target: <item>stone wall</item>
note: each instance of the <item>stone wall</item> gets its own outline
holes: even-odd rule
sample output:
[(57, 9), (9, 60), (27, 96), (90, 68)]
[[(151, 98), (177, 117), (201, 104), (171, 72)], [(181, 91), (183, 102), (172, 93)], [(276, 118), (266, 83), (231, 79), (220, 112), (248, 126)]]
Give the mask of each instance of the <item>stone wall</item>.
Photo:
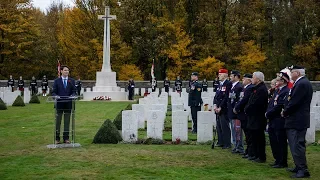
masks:
[[(135, 81), (136, 88), (149, 88), (151, 87), (151, 83), (148, 81)], [(95, 86), (95, 81), (91, 80), (83, 80), (82, 83), (82, 87), (86, 88), (87, 87), (91, 87)], [(312, 83), (314, 91), (320, 91), (320, 81), (313, 81), (310, 83)], [(122, 88), (126, 88), (127, 86), (127, 81), (117, 81), (117, 85), (121, 87)], [(7, 86), (7, 80), (0, 80), (0, 87), (3, 87)], [(163, 81), (158, 81), (158, 88), (163, 88)], [(183, 81), (183, 87), (188, 87), (188, 81)], [(29, 80), (25, 80), (25, 85), (28, 86), (30, 85), (30, 81)], [(52, 87), (53, 85), (53, 80), (49, 80), (49, 87)], [(213, 82), (211, 81), (208, 82), (209, 87), (213, 87)], [(174, 81), (170, 81), (172, 82), (170, 84), (173, 89), (174, 86)], [(38, 86), (42, 85), (40, 80), (36, 82), (38, 82)], [(267, 86), (269, 86), (270, 82), (268, 81), (266, 81)], [(17, 80), (15, 80), (15, 84), (17, 87)]]

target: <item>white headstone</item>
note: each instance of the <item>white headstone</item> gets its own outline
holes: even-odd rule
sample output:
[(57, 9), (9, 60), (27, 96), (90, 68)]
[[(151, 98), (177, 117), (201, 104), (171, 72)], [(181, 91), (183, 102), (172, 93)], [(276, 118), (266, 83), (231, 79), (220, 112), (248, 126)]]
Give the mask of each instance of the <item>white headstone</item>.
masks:
[(314, 124), (316, 132), (317, 131), (319, 131), (320, 129), (320, 106), (315, 106), (311, 107), (311, 112), (315, 113)]
[(178, 137), (181, 141), (187, 141), (188, 139), (188, 112), (184, 111), (173, 111), (172, 114), (172, 141), (175, 142)]
[(182, 92), (187, 92), (186, 89), (187, 88), (182, 88)]
[(40, 87), (38, 87), (38, 94), (42, 94), (42, 88)]
[(172, 111), (184, 111), (184, 107), (183, 104), (172, 104)]
[(3, 100), (5, 104), (6, 103), (7, 106), (12, 106), (12, 105), (17, 97), (18, 96), (20, 95), (20, 91), (10, 92), (11, 91), (6, 91), (5, 93), (4, 91), (4, 96)]
[(203, 142), (212, 141), (213, 139), (213, 130), (214, 122), (213, 124), (214, 117), (214, 113), (210, 111), (199, 111), (197, 114), (197, 142)]
[(4, 97), (4, 92), (1, 92), (0, 90), (0, 97), (3, 101)]
[(127, 111), (122, 111), (122, 135), (123, 141), (128, 142), (132, 142), (137, 141), (138, 137), (138, 113), (137, 111), (129, 110), (125, 110)]
[(86, 90), (86, 92), (91, 92), (91, 88), (89, 87), (87, 87)]
[(144, 96), (145, 92), (145, 88), (141, 88), (141, 96)]
[(125, 92), (125, 88), (121, 88), (121, 92)]
[(307, 129), (306, 137), (306, 141), (309, 145), (310, 144), (315, 142), (315, 127), (316, 117), (316, 113), (312, 112), (310, 114), (310, 128)]
[(24, 95), (23, 99), (24, 97), (24, 102), (25, 104), (29, 103), (29, 102), (31, 98), (31, 93), (30, 95), (31, 91), (30, 93), (29, 89), (25, 88), (24, 91)]
[(146, 118), (145, 113), (145, 109), (144, 105), (140, 104), (132, 104), (132, 110), (137, 111), (138, 113), (138, 128), (140, 128), (144, 129), (145, 127), (145, 120)]
[(152, 88), (148, 88), (148, 92), (151, 93), (152, 92)]
[(162, 134), (163, 136), (163, 129), (164, 125), (163, 112), (161, 111), (155, 110), (153, 110), (148, 112), (147, 128), (147, 136), (148, 138), (161, 139), (161, 140), (163, 139)]
[(84, 92), (84, 88), (81, 88), (80, 93), (81, 96)]
[(134, 90), (134, 94), (137, 95), (139, 95), (139, 88), (135, 88)]
[(169, 88), (169, 96), (171, 96), (173, 92), (173, 89), (171, 88)]
[(150, 107), (151, 112), (153, 110), (157, 110), (162, 112), (165, 117), (166, 109), (166, 105), (160, 104), (152, 104)]

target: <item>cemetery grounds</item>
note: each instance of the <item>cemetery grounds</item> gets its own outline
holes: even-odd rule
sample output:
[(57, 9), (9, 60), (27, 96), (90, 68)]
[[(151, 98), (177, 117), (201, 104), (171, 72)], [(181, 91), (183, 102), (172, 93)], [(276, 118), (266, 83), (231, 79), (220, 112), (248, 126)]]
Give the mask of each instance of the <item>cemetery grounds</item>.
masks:
[[(47, 149), (46, 145), (53, 142), (53, 122), (54, 112), (53, 105), (41, 98), (41, 104), (28, 104), (24, 107), (10, 107), (5, 111), (0, 111), (0, 179), (288, 179), (290, 174), (284, 169), (270, 169), (269, 164), (273, 162), (270, 146), (267, 146), (267, 163), (257, 164), (242, 158), (238, 155), (231, 154), (230, 150), (223, 150), (216, 147), (213, 151), (210, 144), (196, 145), (196, 135), (189, 132), (190, 145), (176, 145), (168, 143), (161, 145), (123, 144), (92, 144), (93, 137), (106, 119), (114, 119), (119, 112), (127, 106), (129, 102), (77, 102), (76, 110), (76, 139), (82, 146), (81, 148), (67, 149)], [(312, 180), (320, 176), (320, 144), (312, 144), (307, 147), (307, 158)], [(171, 142), (171, 112), (168, 111), (165, 125), (166, 129), (162, 136), (167, 142)], [(146, 130), (139, 130), (139, 138), (146, 138)], [(289, 153), (289, 166), (293, 168), (293, 161)], [(320, 132), (316, 132), (316, 142), (320, 140)]]

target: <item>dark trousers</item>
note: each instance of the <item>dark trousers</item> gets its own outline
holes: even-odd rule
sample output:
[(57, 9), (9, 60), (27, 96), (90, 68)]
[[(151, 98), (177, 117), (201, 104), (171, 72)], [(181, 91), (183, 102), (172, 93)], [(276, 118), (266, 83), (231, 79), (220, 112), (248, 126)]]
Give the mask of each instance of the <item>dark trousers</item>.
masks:
[(133, 100), (134, 91), (133, 90), (129, 90), (129, 100)]
[(77, 88), (77, 95), (80, 96), (81, 91), (81, 87), (79, 88)]
[(226, 114), (219, 114), (221, 115), (217, 115), (217, 124), (218, 140), (218, 144), (224, 147), (231, 147), (231, 133), (230, 129), (229, 122), (228, 118)]
[(248, 156), (253, 157), (255, 156), (252, 146), (252, 131), (246, 128), (244, 130), (246, 138), (247, 149), (246, 150), (246, 154), (248, 154)]
[(193, 124), (193, 132), (197, 132), (197, 112), (200, 111), (201, 111), (201, 107), (199, 106), (191, 106), (191, 112)]
[(64, 127), (63, 136), (63, 140), (69, 140), (69, 130), (70, 122), (71, 110), (57, 110), (56, 119), (56, 140), (60, 141), (60, 130), (62, 118), (62, 115), (64, 115)]
[(169, 93), (169, 87), (165, 87), (165, 92)]
[(287, 129), (286, 131), (289, 145), (294, 162), (296, 166), (299, 170), (304, 170), (308, 169), (307, 165), (306, 156), (306, 151), (305, 138), (307, 130), (307, 129), (300, 130), (292, 129)]
[(275, 163), (281, 165), (287, 165), (288, 146), (287, 142), (287, 138), (285, 129), (279, 129), (277, 130), (273, 128), (269, 128), (268, 130), (270, 143), (272, 151), (273, 156), (275, 160)]
[(265, 146), (266, 146), (265, 136), (264, 129), (259, 129), (255, 130), (251, 130), (252, 134), (252, 150), (255, 157), (260, 159), (261, 160), (266, 160)]

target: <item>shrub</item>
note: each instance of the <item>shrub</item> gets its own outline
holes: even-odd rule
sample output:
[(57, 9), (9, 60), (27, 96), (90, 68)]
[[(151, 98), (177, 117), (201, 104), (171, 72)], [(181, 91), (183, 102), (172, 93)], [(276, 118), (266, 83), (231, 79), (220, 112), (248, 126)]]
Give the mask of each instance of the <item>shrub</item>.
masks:
[(98, 144), (116, 144), (121, 141), (122, 141), (122, 138), (118, 130), (114, 124), (113, 124), (111, 120), (107, 119), (102, 125), (96, 134), (93, 140), (93, 143)]
[(29, 103), (32, 104), (30, 103), (36, 104), (40, 104), (40, 101), (37, 95), (33, 95), (30, 100)]
[(0, 110), (7, 110), (7, 106), (6, 105), (0, 97)]
[(122, 109), (115, 118), (113, 122), (114, 124), (118, 130), (122, 130)]
[(25, 106), (25, 105), (24, 101), (20, 95), (18, 96), (17, 97), (12, 105), (13, 106)]

